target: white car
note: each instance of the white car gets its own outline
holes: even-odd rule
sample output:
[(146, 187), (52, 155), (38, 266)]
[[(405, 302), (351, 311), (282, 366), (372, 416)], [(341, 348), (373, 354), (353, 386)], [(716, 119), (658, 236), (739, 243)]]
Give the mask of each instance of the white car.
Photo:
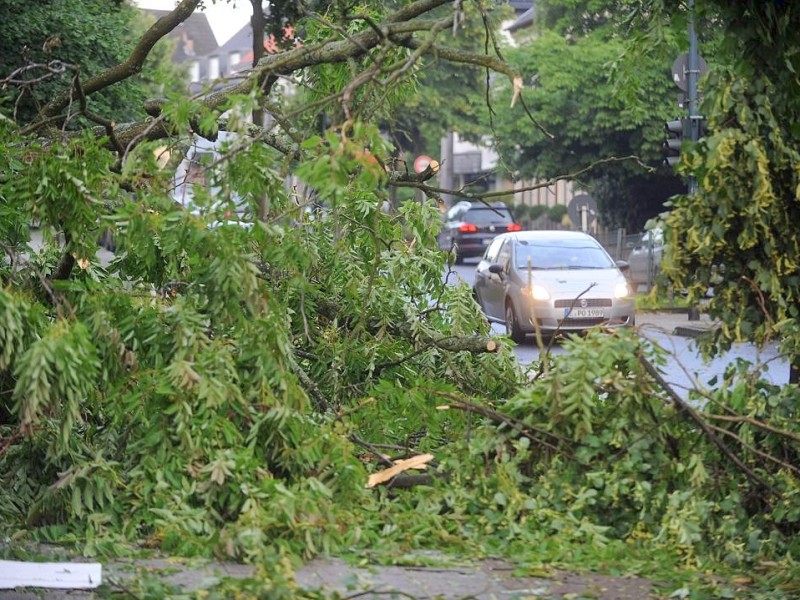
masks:
[(557, 333), (581, 332), (595, 326), (612, 327), (626, 327), (635, 325), (634, 294), (624, 273), (628, 265), (623, 261), (615, 262), (599, 242), (589, 234), (572, 231), (524, 231), (499, 235), (490, 244), (476, 269), (474, 292), (477, 301), (490, 321), (505, 324), (507, 333), (514, 341), (521, 343), (538, 328), (543, 335), (550, 336)]

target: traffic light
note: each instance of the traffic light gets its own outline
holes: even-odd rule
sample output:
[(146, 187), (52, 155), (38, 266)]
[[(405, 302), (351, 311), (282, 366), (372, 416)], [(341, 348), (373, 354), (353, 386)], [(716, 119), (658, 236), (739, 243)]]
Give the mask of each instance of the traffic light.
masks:
[(681, 118), (680, 119), (670, 120), (665, 123), (665, 130), (668, 136), (666, 140), (662, 143), (662, 150), (664, 157), (664, 164), (668, 166), (672, 167), (678, 163), (680, 159), (680, 152), (684, 137), (688, 137), (689, 118)]

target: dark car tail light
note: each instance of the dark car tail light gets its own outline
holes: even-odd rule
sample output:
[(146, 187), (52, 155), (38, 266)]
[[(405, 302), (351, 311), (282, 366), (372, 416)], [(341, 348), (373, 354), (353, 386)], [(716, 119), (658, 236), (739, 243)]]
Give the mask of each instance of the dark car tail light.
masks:
[(465, 223), (461, 225), (458, 228), (460, 232), (465, 233), (474, 233), (478, 231), (477, 225), (469, 223)]
[(508, 224), (507, 231), (511, 232), (520, 231), (522, 230), (522, 226), (520, 224), (516, 223)]

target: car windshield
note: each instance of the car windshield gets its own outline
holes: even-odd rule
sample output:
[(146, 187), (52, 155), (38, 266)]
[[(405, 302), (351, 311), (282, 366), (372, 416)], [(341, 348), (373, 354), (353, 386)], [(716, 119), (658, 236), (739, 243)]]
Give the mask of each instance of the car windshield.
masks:
[(499, 225), (511, 224), (513, 220), (507, 208), (498, 207), (498, 208), (483, 207), (479, 208), (472, 208), (464, 214), (463, 221), (474, 224), (478, 226)]
[(647, 230), (642, 236), (641, 240), (641, 244), (647, 246), (652, 245), (659, 246), (663, 244), (663, 233), (661, 229)]
[(581, 239), (555, 239), (551, 240), (518, 241), (515, 247), (515, 263), (518, 268), (549, 269), (555, 270), (570, 269), (603, 269), (616, 268), (615, 264), (608, 254), (599, 246)]

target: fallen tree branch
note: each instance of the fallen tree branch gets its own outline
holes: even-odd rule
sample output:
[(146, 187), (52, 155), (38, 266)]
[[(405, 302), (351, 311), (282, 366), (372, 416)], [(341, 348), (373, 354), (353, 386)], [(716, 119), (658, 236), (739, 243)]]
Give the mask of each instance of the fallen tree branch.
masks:
[[(446, 335), (420, 326), (419, 322), (406, 321), (402, 323), (385, 325), (375, 322), (368, 324), (369, 331), (376, 334), (385, 328), (395, 335), (405, 338), (414, 343), (430, 347), (434, 347), (447, 352), (460, 352), (464, 351), (478, 354), (487, 353), (496, 353), (499, 349), (499, 343), (493, 337), (480, 335)], [(336, 302), (328, 299), (320, 299), (317, 308), (318, 314), (331, 321), (338, 319), (339, 323), (347, 326), (347, 320), (343, 321), (341, 317), (342, 312)]]
[(800, 468), (794, 466), (782, 460), (747, 443), (737, 434), (724, 428), (712, 425), (708, 425), (712, 430), (729, 437), (735, 440), (743, 449), (752, 453), (769, 462), (776, 464), (785, 469), (792, 472), (797, 476), (800, 475)]
[(311, 398), (315, 409), (319, 412), (323, 413), (328, 411), (330, 407), (330, 403), (320, 391), (316, 384), (295, 359), (293, 355), (289, 353), (287, 356), (291, 370), (299, 380), (301, 384)]
[(548, 431), (528, 425), (507, 415), (480, 405), (469, 402), (447, 392), (437, 391), (436, 394), (449, 400), (446, 407), (475, 413), (485, 417), (497, 423), (503, 424), (508, 426), (521, 435), (557, 453), (564, 454), (573, 459), (569, 453), (549, 442), (543, 440), (533, 434), (549, 437), (561, 443), (568, 443), (567, 439)]
[(739, 415), (725, 415), (704, 413), (705, 418), (712, 420), (718, 420), (737, 423), (746, 423), (758, 428), (762, 429), (793, 440), (800, 443), (800, 436), (789, 431), (772, 426), (767, 423), (758, 420), (751, 417)]
[(673, 404), (684, 414), (698, 425), (709, 441), (752, 482), (773, 494), (777, 492), (771, 485), (745, 465), (724, 443), (714, 432), (701, 416), (673, 390), (669, 383), (665, 380), (655, 367), (644, 355), (639, 354), (639, 361), (647, 372), (667, 393)]

